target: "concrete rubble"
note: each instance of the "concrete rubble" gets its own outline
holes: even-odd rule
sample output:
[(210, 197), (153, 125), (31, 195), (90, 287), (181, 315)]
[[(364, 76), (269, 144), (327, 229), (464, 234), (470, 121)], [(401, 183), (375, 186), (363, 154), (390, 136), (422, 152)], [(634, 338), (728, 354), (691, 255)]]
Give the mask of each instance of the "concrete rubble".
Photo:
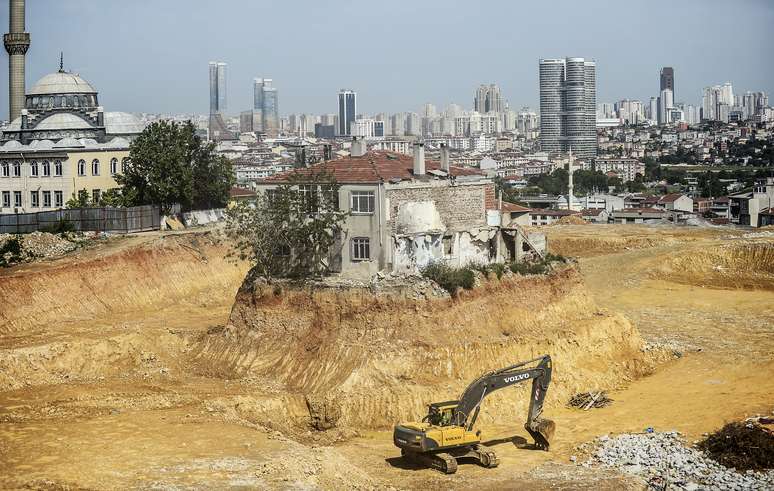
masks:
[(19, 257), (9, 258), (10, 262), (26, 262), (35, 259), (42, 259), (58, 257), (68, 253), (74, 250), (78, 247), (78, 243), (67, 239), (55, 234), (40, 232), (33, 232), (28, 234), (23, 234), (18, 236), (11, 234), (0, 234), (0, 250), (9, 241), (19, 236), (21, 249)]
[(651, 490), (703, 490), (707, 489), (740, 490), (774, 489), (774, 471), (738, 473), (735, 469), (727, 468), (707, 457), (704, 453), (686, 446), (677, 431), (660, 433), (622, 434), (614, 437), (602, 436), (595, 441), (596, 447), (590, 459), (582, 464), (585, 467), (599, 466), (616, 469), (628, 474), (643, 477)]

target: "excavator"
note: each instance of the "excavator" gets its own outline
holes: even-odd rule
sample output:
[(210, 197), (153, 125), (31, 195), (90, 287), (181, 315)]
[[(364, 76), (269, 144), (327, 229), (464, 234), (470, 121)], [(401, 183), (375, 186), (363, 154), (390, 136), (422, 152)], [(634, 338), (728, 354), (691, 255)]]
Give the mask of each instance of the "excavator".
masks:
[(438, 470), (447, 474), (454, 474), (457, 469), (458, 459), (464, 458), (473, 460), (483, 467), (491, 468), (498, 467), (499, 461), (494, 451), (481, 444), (480, 431), (472, 431), (484, 398), (497, 390), (532, 379), (532, 388), (527, 420), (525, 428), (534, 440), (536, 449), (548, 450), (555, 430), (555, 422), (541, 417), (544, 400), (551, 378), (552, 369), (550, 355), (540, 357), (487, 373), (470, 383), (458, 400), (429, 404), (428, 413), (420, 422), (404, 422), (394, 426), (393, 443), (400, 448), (403, 458)]

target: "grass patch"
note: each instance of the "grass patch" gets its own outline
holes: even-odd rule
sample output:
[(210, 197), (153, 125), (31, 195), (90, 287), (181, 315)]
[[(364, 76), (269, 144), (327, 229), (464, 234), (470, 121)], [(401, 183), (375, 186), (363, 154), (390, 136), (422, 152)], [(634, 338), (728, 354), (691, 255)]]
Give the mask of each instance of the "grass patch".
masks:
[(474, 269), (471, 267), (463, 267), (459, 268), (453, 267), (441, 262), (432, 263), (420, 271), (423, 276), (434, 281), (447, 291), (452, 295), (456, 292), (458, 288), (469, 289), (473, 288), (475, 281)]

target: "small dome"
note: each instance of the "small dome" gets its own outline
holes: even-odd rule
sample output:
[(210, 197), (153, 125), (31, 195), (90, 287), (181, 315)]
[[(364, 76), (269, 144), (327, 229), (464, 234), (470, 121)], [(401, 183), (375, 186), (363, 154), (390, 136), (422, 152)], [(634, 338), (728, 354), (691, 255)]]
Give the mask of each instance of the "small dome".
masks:
[(97, 140), (90, 138), (83, 138), (79, 140), (82, 145), (86, 147), (92, 147), (98, 145), (98, 144)]
[(116, 134), (120, 135), (131, 134), (140, 134), (144, 129), (144, 125), (135, 115), (124, 112), (105, 112), (104, 116), (106, 131), (107, 134)]
[(130, 144), (129, 141), (124, 138), (120, 137), (115, 137), (105, 144), (105, 148), (114, 149), (124, 149), (129, 148)]
[(36, 125), (34, 129), (39, 130), (58, 130), (81, 129), (92, 129), (92, 125), (88, 121), (77, 115), (69, 113), (55, 113), (42, 120)]
[(84, 145), (78, 140), (74, 138), (68, 137), (62, 139), (53, 145), (53, 148), (82, 148)]
[(76, 74), (61, 71), (49, 74), (40, 79), (27, 93), (28, 96), (58, 94), (96, 94), (97, 92), (92, 85)]
[(29, 148), (34, 149), (49, 149), (53, 148), (54, 144), (51, 140), (44, 139), (42, 140), (34, 140), (29, 144)]
[(14, 140), (10, 140), (4, 144), (3, 147), (4, 150), (15, 150), (23, 147), (23, 145), (18, 141)]

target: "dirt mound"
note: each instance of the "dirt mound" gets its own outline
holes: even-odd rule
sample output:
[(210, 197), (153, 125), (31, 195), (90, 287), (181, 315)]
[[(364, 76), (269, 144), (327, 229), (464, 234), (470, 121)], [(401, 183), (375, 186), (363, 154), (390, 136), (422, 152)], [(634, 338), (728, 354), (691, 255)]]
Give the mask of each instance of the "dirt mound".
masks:
[(569, 215), (561, 218), (556, 222), (551, 225), (589, 225), (589, 223), (581, 217), (577, 215)]
[[(396, 295), (375, 295), (364, 289), (280, 289), (247, 279), (241, 287), (227, 327), (203, 337), (196, 359), (203, 374), (230, 378), (247, 377), (265, 381), (266, 388), (293, 405), (287, 409), (294, 424), (302, 413), (305, 428), (320, 420), (326, 427), (385, 428), (400, 420), (421, 418), (429, 402), (457, 397), (470, 381), (484, 372), (549, 352), (554, 358), (555, 381), (548, 395), (549, 406), (558, 405), (585, 387), (621, 383), (650, 369), (638, 332), (624, 317), (598, 310), (583, 288), (576, 271), (569, 267), (548, 276), (512, 277), (485, 282), (481, 288), (464, 292), (459, 299), (411, 299)], [(495, 394), (487, 403), (480, 416), (484, 422), (526, 413), (528, 386)], [(282, 426), (288, 420), (241, 401), (233, 401), (243, 416)], [(320, 414), (310, 414), (311, 407), (323, 409)]]
[(774, 468), (774, 433), (755, 423), (734, 422), (727, 424), (721, 429), (710, 435), (696, 446), (709, 454), (713, 459), (725, 466), (741, 471), (770, 469)]
[(715, 288), (752, 289), (774, 290), (774, 242), (758, 241), (750, 241), (727, 244), (713, 249), (679, 255), (663, 263), (652, 275), (657, 278), (687, 284)]
[(646, 236), (632, 235), (605, 235), (601, 234), (572, 236), (553, 235), (549, 232), (548, 237), (549, 250), (553, 253), (571, 257), (600, 255), (636, 249), (641, 249), (673, 244), (679, 241), (671, 237)]

